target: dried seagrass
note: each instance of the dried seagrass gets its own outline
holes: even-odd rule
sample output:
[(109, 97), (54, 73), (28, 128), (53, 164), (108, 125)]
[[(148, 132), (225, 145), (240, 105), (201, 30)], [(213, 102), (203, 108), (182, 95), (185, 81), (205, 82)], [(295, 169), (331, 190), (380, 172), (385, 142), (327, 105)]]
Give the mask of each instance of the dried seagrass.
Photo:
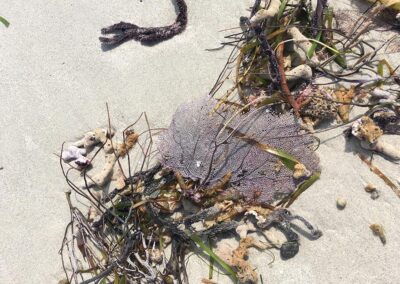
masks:
[[(311, 148), (313, 141), (311, 136), (299, 133), (300, 128), (292, 114), (275, 115), (263, 108), (253, 110), (245, 114), (234, 115), (233, 109), (226, 109), (213, 112), (216, 101), (212, 99), (201, 99), (191, 103), (183, 105), (176, 111), (169, 129), (161, 135), (159, 149), (163, 165), (181, 173), (185, 177), (199, 182), (197, 189), (206, 187), (220, 180), (228, 173), (232, 173), (230, 184), (236, 190), (249, 202), (260, 203), (271, 203), (287, 196), (295, 190), (305, 177), (297, 179), (293, 177), (293, 171), (285, 167), (277, 156), (261, 149), (260, 145), (266, 145), (271, 149), (281, 150), (293, 156), (312, 173), (319, 171), (319, 160)], [(248, 139), (243, 139), (244, 135)], [(257, 142), (252, 143), (248, 140)]]

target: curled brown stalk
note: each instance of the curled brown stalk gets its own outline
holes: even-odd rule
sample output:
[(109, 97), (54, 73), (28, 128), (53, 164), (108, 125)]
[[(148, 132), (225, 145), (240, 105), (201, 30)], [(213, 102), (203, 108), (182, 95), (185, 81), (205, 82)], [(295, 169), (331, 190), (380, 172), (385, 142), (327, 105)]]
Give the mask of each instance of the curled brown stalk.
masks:
[(278, 69), (280, 77), (280, 83), (282, 91), (283, 91), (285, 100), (292, 106), (294, 111), (297, 116), (300, 116), (299, 109), (299, 107), (294, 98), (288, 86), (285, 73), (284, 66), (284, 58), (283, 54), (284, 48), (284, 43), (281, 43), (278, 47), (276, 52), (276, 56), (278, 63)]

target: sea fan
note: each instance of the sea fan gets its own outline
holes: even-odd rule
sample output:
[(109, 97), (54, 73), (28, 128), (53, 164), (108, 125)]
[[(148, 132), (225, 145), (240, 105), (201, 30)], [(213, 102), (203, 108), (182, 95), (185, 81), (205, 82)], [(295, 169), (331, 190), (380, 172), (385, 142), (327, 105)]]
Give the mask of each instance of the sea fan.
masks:
[(213, 99), (205, 98), (183, 105), (176, 111), (169, 129), (160, 136), (159, 150), (161, 154), (161, 163), (165, 166), (180, 172), (183, 176), (199, 182), (199, 187), (205, 187), (220, 180), (228, 173), (233, 173), (230, 182), (232, 187), (236, 190), (248, 201), (256, 203), (270, 203), (280, 200), (293, 192), (304, 179), (294, 179), (293, 171), (285, 167), (277, 156), (262, 149), (258, 145), (266, 145), (271, 149), (281, 150), (293, 156), (304, 165), (311, 173), (319, 171), (319, 160), (311, 148), (313, 141), (311, 136), (299, 133), (300, 129), (293, 115), (289, 114), (276, 115), (269, 112), (267, 108), (256, 109), (244, 114), (234, 115), (234, 111), (230, 108), (220, 109), (216, 112), (212, 112), (217, 102)]

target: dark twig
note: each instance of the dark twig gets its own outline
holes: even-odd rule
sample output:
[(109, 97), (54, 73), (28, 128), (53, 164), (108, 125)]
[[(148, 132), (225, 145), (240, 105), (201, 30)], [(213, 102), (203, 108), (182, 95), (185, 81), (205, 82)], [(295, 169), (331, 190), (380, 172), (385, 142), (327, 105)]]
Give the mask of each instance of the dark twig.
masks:
[(323, 16), (323, 12), (327, 5), (327, 0), (318, 0), (317, 3), (316, 9), (313, 15), (312, 22), (312, 33), (313, 37), (315, 37), (322, 26)]
[(250, 14), (250, 18), (256, 13), (260, 5), (261, 1), (262, 0), (255, 0), (255, 1)]

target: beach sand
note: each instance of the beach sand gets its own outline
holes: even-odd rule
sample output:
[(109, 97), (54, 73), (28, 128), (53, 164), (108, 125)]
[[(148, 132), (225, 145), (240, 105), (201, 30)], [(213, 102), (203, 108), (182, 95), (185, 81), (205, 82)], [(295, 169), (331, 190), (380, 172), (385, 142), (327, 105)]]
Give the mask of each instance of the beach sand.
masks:
[[(64, 140), (70, 140), (95, 127), (107, 124), (106, 102), (109, 104), (112, 122), (117, 129), (122, 129), (146, 110), (153, 126), (167, 127), (177, 104), (208, 93), (225, 63), (230, 49), (207, 53), (206, 48), (217, 47), (223, 35), (219, 30), (238, 26), (239, 17), (246, 14), (251, 1), (207, 0), (200, 1), (188, 0), (189, 24), (186, 31), (173, 39), (151, 47), (132, 41), (110, 51), (102, 51), (98, 38), (101, 28), (122, 20), (144, 25), (164, 25), (174, 21), (175, 15), (171, 1), (86, 1), (82, 2), (62, 1), (15, 0), (11, 3), (0, 0), (0, 13), (12, 23), (8, 29), (0, 27), (0, 99), (0, 166), (5, 168), (0, 171), (0, 283), (56, 283), (64, 277), (58, 252), (69, 215), (64, 193), (67, 187), (59, 167), (57, 154)], [(322, 171), (321, 179), (302, 195), (291, 207), (295, 213), (305, 217), (323, 232), (323, 236), (314, 242), (301, 235), (300, 253), (291, 260), (281, 261), (277, 250), (272, 250), (276, 257), (275, 262), (268, 266), (272, 255), (251, 250), (250, 260), (257, 268), (266, 283), (399, 283), (400, 271), (397, 267), (400, 249), (400, 199), (354, 155), (354, 145), (346, 142), (341, 129), (318, 135), (322, 142), (318, 152), (321, 159)], [(400, 167), (376, 155), (373, 162), (393, 180), (400, 178)], [(208, 266), (194, 259), (189, 266), (190, 283), (197, 283), (208, 274)], [(386, 230), (387, 242), (385, 246), (370, 232), (370, 223), (381, 223)], [(367, 181), (377, 185), (382, 195), (374, 201), (363, 189)], [(347, 199), (347, 207), (341, 212), (335, 207), (338, 196)], [(220, 275), (217, 283), (230, 283)]]

